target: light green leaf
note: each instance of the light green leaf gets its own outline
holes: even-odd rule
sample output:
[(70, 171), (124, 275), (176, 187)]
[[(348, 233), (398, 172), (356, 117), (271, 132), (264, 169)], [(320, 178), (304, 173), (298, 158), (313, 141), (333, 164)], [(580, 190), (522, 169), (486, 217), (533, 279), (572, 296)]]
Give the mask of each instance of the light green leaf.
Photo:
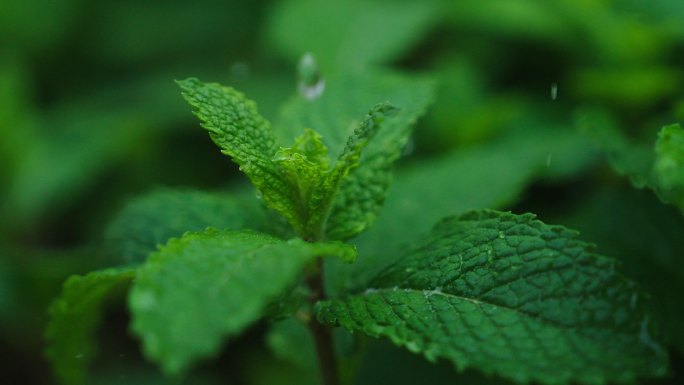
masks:
[(296, 138), (293, 147), (279, 149), (273, 159), (285, 181), (291, 186), (291, 200), (295, 203), (296, 211), (293, 216), (297, 219), (293, 223), (298, 234), (307, 234), (309, 227), (309, 222), (312, 209), (312, 200), (315, 195), (319, 185), (323, 183), (324, 177), (329, 171), (329, 160), (327, 156), (328, 149), (323, 143), (320, 134), (310, 129), (306, 129), (302, 135)]
[(266, 212), (259, 204), (253, 193), (241, 190), (232, 193), (209, 192), (181, 189), (161, 189), (140, 197), (135, 198), (122, 209), (108, 227), (105, 240), (107, 253), (114, 259), (122, 260), (128, 263), (141, 263), (152, 252), (172, 238), (180, 236), (187, 231), (201, 231), (209, 227), (220, 229), (242, 230), (247, 229), (267, 231), (269, 226)]
[(316, 307), (320, 321), (377, 336), (384, 336), (414, 352), (423, 353), (428, 359), (447, 358), (459, 368), (473, 367), (523, 383), (533, 381), (547, 384), (629, 382), (636, 378), (663, 375), (668, 367), (667, 353), (651, 335), (648, 315), (644, 311), (643, 298), (633, 283), (615, 271), (615, 260), (594, 254), (589, 245), (576, 239), (577, 233), (558, 226), (545, 225), (530, 214), (522, 215), (481, 210), (442, 220), (428, 237), (374, 279), (366, 291), (340, 299), (321, 303)]
[(212, 139), (221, 149), (222, 153), (229, 156), (240, 166), (240, 170), (246, 174), (254, 186), (261, 191), (265, 203), (270, 207), (288, 219), (293, 225), (297, 224), (295, 203), (291, 201), (290, 186), (284, 181), (272, 159), (277, 151), (276, 139), (269, 122), (258, 113), (256, 104), (234, 89), (214, 83), (203, 83), (193, 77), (178, 82), (188, 103), (195, 108), (195, 113), (202, 122), (202, 126), (209, 132)]
[(427, 1), (421, 2), (399, 3), (383, 1), (367, 1), (297, 0), (280, 2), (276, 7), (269, 23), (269, 37), (282, 52), (294, 61), (306, 52), (312, 52), (320, 61), (324, 72), (335, 69), (354, 70), (363, 68), (368, 65), (386, 63), (396, 59), (406, 52), (414, 45), (434, 26), (434, 22), (439, 16), (435, 3)]
[(284, 138), (300, 135), (304, 127), (313, 127), (322, 134), (323, 140), (333, 154), (342, 153), (348, 140), (359, 123), (359, 118), (365, 116), (369, 106), (385, 100), (398, 107), (398, 111), (384, 120), (381, 128), (363, 151), (359, 166), (351, 170), (342, 181), (334, 202), (326, 228), (327, 237), (331, 239), (348, 239), (367, 228), (375, 218), (382, 204), (391, 181), (391, 167), (400, 156), (408, 140), (415, 122), (425, 111), (431, 100), (434, 86), (428, 79), (414, 78), (387, 72), (368, 72), (355, 75), (334, 75), (326, 79), (326, 88), (322, 96), (314, 100), (297, 97), (293, 98), (284, 108), (277, 125)]
[(54, 301), (50, 309), (51, 319), (46, 331), (46, 336), (48, 343), (46, 353), (51, 362), (58, 379), (65, 384), (86, 384), (86, 372), (87, 366), (93, 359), (96, 351), (94, 342), (96, 329), (100, 325), (104, 304), (112, 297), (123, 292), (135, 277), (135, 269), (108, 269), (90, 273), (84, 276), (72, 276), (64, 284), (61, 296)]
[(200, 233), (186, 233), (181, 239), (174, 239), (148, 259), (147, 263), (141, 267), (129, 298), (129, 303), (133, 316), (132, 329), (142, 338), (146, 355), (151, 359), (160, 362), (167, 373), (176, 374), (185, 370), (197, 360), (215, 354), (224, 338), (234, 336), (263, 316), (269, 303), (295, 283), (305, 265), (318, 256), (333, 255), (347, 258), (355, 254), (354, 248), (338, 243), (311, 244), (299, 239), (286, 241), (256, 233), (210, 230)]
[[(330, 212), (338, 193), (343, 197), (349, 194), (349, 189), (340, 188), (351, 171), (359, 165), (362, 152), (377, 133), (386, 117), (388, 115), (396, 112), (396, 108), (387, 103), (381, 103), (374, 106), (371, 110), (361, 121), (347, 141), (345, 147), (333, 167), (314, 192), (311, 211), (313, 216), (309, 219), (311, 228), (320, 229), (324, 232), (324, 228), (327, 224)], [(340, 218), (335, 218), (330, 225), (334, 230)], [(344, 212), (355, 209), (355, 207), (344, 207)], [(341, 210), (339, 207), (334, 210), (336, 215)], [(331, 236), (332, 239), (339, 239), (340, 237)], [(372, 186), (364, 186), (367, 188)]]

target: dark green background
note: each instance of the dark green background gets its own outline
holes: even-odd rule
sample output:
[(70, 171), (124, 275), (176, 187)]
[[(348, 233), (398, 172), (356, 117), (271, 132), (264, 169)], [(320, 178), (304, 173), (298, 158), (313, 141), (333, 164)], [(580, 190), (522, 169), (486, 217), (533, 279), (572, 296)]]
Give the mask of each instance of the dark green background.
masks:
[[(380, 1), (178, 1), (3, 0), (0, 4), (0, 358), (1, 383), (50, 384), (53, 380), (42, 352), (47, 309), (65, 277), (111, 264), (101, 247), (104, 229), (127, 199), (165, 185), (219, 190), (245, 182), (233, 164), (218, 152), (185, 105), (173, 80), (193, 76), (230, 85), (247, 92), (268, 119), (276, 118), (278, 106), (296, 90), (296, 61), (307, 50), (319, 57), (322, 73), (382, 67), (434, 76), (439, 86), (433, 107), (418, 124), (412, 151), (399, 165), (408, 172), (430, 172), (428, 163), (440, 155), (488, 153), (488, 169), (517, 172), (516, 165), (498, 164), (497, 151), (516, 149), (522, 155), (534, 152), (534, 135), (504, 141), (519, 131), (555, 129), (575, 133), (592, 116), (602, 116), (627, 135), (650, 146), (662, 125), (684, 121), (684, 1), (673, 0)], [(684, 305), (678, 295), (684, 292), (684, 222), (678, 210), (661, 204), (650, 191), (634, 191), (627, 180), (612, 173), (601, 154), (588, 143), (567, 160), (568, 169), (555, 172), (528, 172), (506, 196), (496, 197), (497, 208), (536, 212), (542, 220), (577, 228), (605, 254), (622, 259), (624, 270), (651, 291), (661, 310), (659, 321), (671, 346), (673, 377), (653, 383), (675, 383), (682, 380)], [(293, 370), (291, 364), (270, 356), (263, 343), (266, 325), (258, 325), (241, 339), (231, 343), (220, 358), (195, 370), (188, 381), (194, 384), (265, 384), (286, 383)], [(155, 367), (141, 359), (136, 341), (127, 334), (127, 315), (122, 306), (114, 306), (100, 334), (101, 356), (93, 369), (97, 384), (165, 384)], [(475, 384), (504, 383), (469, 373), (459, 377), (447, 364), (432, 366), (413, 355), (374, 342), (360, 367), (358, 384), (462, 383)], [(484, 160), (475, 156), (471, 166), (453, 177), (456, 184), (489, 185), (493, 174), (478, 170)], [(558, 85), (555, 101), (550, 97), (553, 84)], [(463, 187), (463, 197), (476, 194)]]

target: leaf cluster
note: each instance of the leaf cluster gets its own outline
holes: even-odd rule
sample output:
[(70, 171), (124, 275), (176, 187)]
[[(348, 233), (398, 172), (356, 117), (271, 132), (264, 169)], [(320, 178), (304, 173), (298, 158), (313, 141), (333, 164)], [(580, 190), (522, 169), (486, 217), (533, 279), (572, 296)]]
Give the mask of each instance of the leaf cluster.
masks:
[[(235, 89), (191, 78), (177, 83), (213, 141), (251, 181), (263, 206), (255, 205), (257, 198), (223, 196), (189, 191), (162, 191), (132, 203), (111, 226), (110, 239), (130, 265), (125, 267), (100, 271), (66, 281), (62, 296), (55, 302), (47, 335), (56, 372), (65, 383), (84, 383), (86, 365), (93, 353), (92, 337), (106, 299), (119, 288), (129, 286), (128, 305), (132, 316), (131, 329), (141, 340), (146, 357), (159, 363), (167, 375), (185, 374), (198, 361), (218, 354), (224, 341), (235, 337), (260, 320), (294, 317), (295, 322), (336, 326), (389, 340), (432, 361), (444, 357), (459, 369), (473, 368), (521, 383), (533, 381), (548, 384), (629, 382), (641, 377), (661, 376), (667, 372), (667, 352), (654, 332), (643, 292), (616, 269), (616, 260), (596, 254), (592, 246), (577, 239), (577, 233), (563, 227), (544, 224), (532, 215), (479, 209), (443, 219), (408, 248), (392, 256), (359, 241), (363, 273), (348, 280), (354, 270), (335, 261), (353, 262), (358, 254), (352, 239), (372, 224), (387, 195), (392, 165), (398, 158), (414, 123), (430, 102), (430, 82), (392, 75), (375, 81), (346, 74), (348, 81), (329, 80), (335, 88), (313, 100), (307, 95), (294, 99), (284, 109), (282, 122), (311, 122), (321, 133), (302, 123), (290, 147), (281, 146), (275, 128), (257, 112), (256, 104)], [(349, 86), (370, 85), (369, 98), (381, 93), (402, 95), (413, 104), (404, 110), (382, 101), (356, 119), (348, 120), (345, 109), (333, 112), (331, 106), (347, 105)], [(677, 167), (671, 128), (667, 128), (656, 149), (663, 155), (656, 168), (666, 174)], [(325, 274), (333, 274), (329, 299), (315, 291), (328, 289), (304, 284)], [(288, 350), (288, 332), (280, 338), (274, 328), (274, 351)], [(401, 220), (403, 211), (388, 211), (389, 220)], [(387, 237), (381, 243), (389, 250), (399, 250)], [(63, 330), (74, 324), (84, 325), (67, 335)], [(401, 183), (418, 188), (408, 175)], [(341, 129), (348, 132), (347, 140), (338, 141)], [(332, 150), (339, 154), (333, 161), (327, 154)], [(291, 230), (283, 230), (283, 221)]]

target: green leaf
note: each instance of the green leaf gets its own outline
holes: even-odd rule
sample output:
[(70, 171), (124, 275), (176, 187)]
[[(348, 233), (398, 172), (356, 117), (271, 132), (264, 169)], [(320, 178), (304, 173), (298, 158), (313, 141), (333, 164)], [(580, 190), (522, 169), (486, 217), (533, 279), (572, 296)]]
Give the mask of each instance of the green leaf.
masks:
[[(395, 178), (378, 220), (371, 229), (354, 240), (362, 256), (354, 265), (345, 266), (332, 277), (342, 287), (366, 282), (372, 273), (398, 257), (405, 246), (418, 240), (437, 221), (447, 215), (457, 214), (472, 209), (503, 208), (517, 201), (530, 183), (545, 176), (557, 179), (575, 175), (593, 161), (595, 153), (590, 140), (578, 133), (565, 127), (543, 125), (544, 129), (530, 128), (540, 126), (536, 123), (523, 126), (513, 126), (511, 132), (491, 142), (416, 161), (396, 171)], [(396, 243), (388, 243), (387, 239), (396, 239)]]
[(594, 254), (589, 245), (576, 239), (577, 233), (559, 226), (551, 226), (534, 219), (532, 214), (521, 215), (481, 210), (442, 220), (428, 237), (374, 279), (364, 292), (344, 298), (321, 303), (316, 307), (320, 321), (377, 336), (389, 337), (396, 344), (424, 354), (428, 359), (447, 358), (459, 368), (473, 367), (523, 383), (534, 381), (548, 384), (630, 382), (636, 378), (663, 375), (667, 369), (667, 353), (650, 334), (649, 316), (644, 311), (643, 298), (633, 283), (615, 271), (615, 260)]
[(678, 124), (673, 124), (662, 128), (658, 135), (655, 147), (655, 160), (653, 166), (654, 178), (659, 188), (659, 192), (669, 201), (684, 209), (684, 129)]
[(129, 302), (133, 317), (132, 328), (143, 340), (145, 353), (151, 359), (160, 362), (167, 373), (177, 374), (185, 370), (197, 360), (215, 354), (224, 338), (234, 336), (263, 316), (269, 303), (295, 283), (305, 265), (318, 256), (333, 255), (348, 258), (356, 253), (352, 247), (336, 243), (311, 244), (300, 240), (283, 241), (264, 234), (210, 230), (200, 233), (186, 233), (181, 239), (174, 239), (148, 259), (147, 263), (141, 267), (129, 298)]
[(103, 308), (107, 300), (124, 291), (135, 277), (135, 269), (108, 269), (90, 273), (84, 276), (72, 276), (64, 284), (61, 296), (55, 300), (50, 308), (51, 319), (46, 331), (46, 336), (48, 343), (46, 354), (52, 363), (54, 371), (61, 382), (65, 384), (84, 384), (86, 380), (86, 373), (87, 365), (93, 360), (95, 353), (95, 332), (101, 321)]
[(624, 136), (612, 121), (605, 116), (584, 112), (586, 121), (584, 128), (607, 152), (612, 167), (620, 174), (627, 176), (636, 188), (648, 188), (654, 191), (663, 202), (672, 204), (684, 212), (684, 129), (678, 124), (666, 125), (660, 130), (654, 149), (635, 141), (631, 140)]
[(651, 305), (656, 316), (653, 320), (662, 325), (663, 333), (671, 345), (684, 352), (684, 309), (681, 305), (681, 297), (680, 293), (684, 292), (684, 265), (681, 260), (684, 253), (684, 218), (680, 213), (661, 203), (650, 191), (633, 189), (628, 186), (619, 185), (601, 188), (578, 202), (553, 220), (564, 223), (577, 229), (590, 242), (598, 244), (601, 253), (618, 256), (625, 273), (636, 281), (652, 295)]
[(253, 193), (241, 190), (233, 193), (207, 192), (185, 189), (161, 189), (131, 200), (117, 215), (107, 229), (105, 240), (106, 251), (115, 259), (122, 260), (128, 263), (141, 263), (153, 251), (173, 237), (178, 237), (187, 231), (201, 231), (209, 227), (220, 229), (242, 230), (247, 229), (267, 231), (269, 226), (266, 212), (259, 204)]
[(332, 153), (342, 153), (355, 128), (359, 125), (359, 117), (367, 116), (367, 107), (385, 99), (400, 109), (394, 114), (385, 118), (380, 129), (364, 150), (358, 167), (352, 169), (342, 181), (334, 200), (332, 210), (326, 226), (326, 236), (331, 239), (348, 239), (367, 228), (377, 216), (391, 181), (392, 164), (399, 158), (409, 138), (414, 123), (425, 111), (431, 100), (433, 92), (433, 83), (427, 79), (411, 78), (394, 73), (369, 71), (363, 74), (349, 75), (334, 75), (326, 78), (326, 89), (320, 98), (312, 100), (296, 96), (284, 107), (277, 126), (283, 138), (301, 135), (303, 127), (313, 127), (322, 134), (323, 140)]
[(327, 156), (328, 149), (323, 143), (320, 134), (310, 129), (306, 129), (302, 135), (296, 138), (292, 148), (280, 148), (272, 160), (277, 164), (280, 173), (291, 188), (292, 195), (290, 199), (295, 202), (296, 210), (293, 216), (297, 219), (293, 223), (298, 234), (306, 236), (309, 232), (309, 224), (311, 212), (316, 208), (312, 206), (312, 200), (329, 169), (329, 160)]
[(297, 206), (291, 200), (290, 186), (284, 181), (272, 159), (277, 151), (276, 139), (269, 122), (259, 114), (255, 103), (236, 90), (214, 83), (203, 83), (193, 77), (178, 82), (188, 103), (195, 108), (195, 113), (202, 122), (202, 126), (208, 131), (213, 141), (220, 147), (222, 152), (230, 157), (240, 166), (240, 170), (246, 174), (256, 188), (262, 193), (264, 202), (289, 220), (294, 225), (298, 225), (294, 215)]
[(368, 65), (386, 63), (396, 59), (406, 52), (428, 32), (439, 15), (434, 2), (400, 3), (376, 1), (341, 1), (302, 0), (280, 2), (276, 6), (269, 24), (269, 36), (280, 50), (295, 62), (304, 52), (311, 52), (320, 60), (324, 72), (334, 69), (351, 70), (361, 69)]
[[(359, 166), (362, 151), (377, 133), (386, 116), (396, 112), (396, 108), (387, 103), (381, 103), (374, 106), (370, 111), (361, 121), (349, 138), (342, 152), (333, 167), (322, 182), (314, 192), (312, 203), (312, 217), (308, 219), (311, 223), (310, 227), (315, 229), (320, 228), (322, 233), (328, 221), (332, 205), (341, 189), (341, 196), (347, 195), (350, 191), (340, 187), (351, 170)], [(336, 218), (330, 225), (334, 229), (340, 218)], [(344, 212), (355, 208), (345, 207)], [(339, 239), (333, 233), (332, 239)], [(334, 211), (340, 211), (339, 207)]]

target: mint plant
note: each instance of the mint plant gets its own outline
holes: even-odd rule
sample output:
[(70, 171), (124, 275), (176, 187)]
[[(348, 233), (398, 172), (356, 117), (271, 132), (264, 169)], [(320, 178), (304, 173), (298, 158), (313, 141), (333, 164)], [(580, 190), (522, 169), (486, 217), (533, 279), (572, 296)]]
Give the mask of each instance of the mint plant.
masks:
[[(627, 383), (642, 377), (662, 376), (668, 369), (668, 356), (657, 336), (648, 309), (648, 296), (620, 272), (615, 260), (595, 253), (592, 246), (578, 239), (578, 232), (541, 222), (532, 215), (482, 209), (445, 217), (432, 228), (416, 229), (423, 232), (422, 238), (399, 253), (378, 253), (382, 261), (351, 283), (352, 264), (367, 257), (357, 252), (354, 238), (373, 224), (389, 191), (392, 167), (408, 143), (411, 128), (430, 103), (433, 83), (426, 79), (383, 73), (359, 75), (336, 73), (327, 78), (324, 91), (290, 99), (275, 126), (259, 114), (255, 103), (233, 88), (192, 78), (178, 82), (184, 96), (216, 145), (239, 166), (257, 191), (217, 194), (193, 191), (162, 191), (136, 201), (124, 210), (109, 230), (109, 241), (125, 264), (69, 279), (51, 309), (48, 353), (58, 377), (66, 384), (86, 383), (86, 368), (94, 354), (94, 335), (107, 300), (127, 289), (132, 331), (141, 341), (144, 354), (170, 376), (182, 376), (200, 361), (217, 354), (223, 344), (260, 320), (271, 319), (274, 331), (285, 319), (308, 328), (311, 338), (295, 337), (295, 344), (313, 344), (322, 384), (335, 385), (353, 381), (353, 373), (339, 374), (348, 358), (338, 355), (333, 327), (386, 339), (431, 361), (450, 360), (458, 369), (473, 368), (521, 383), (582, 384)], [(387, 250), (396, 250), (401, 239), (386, 238)]]

